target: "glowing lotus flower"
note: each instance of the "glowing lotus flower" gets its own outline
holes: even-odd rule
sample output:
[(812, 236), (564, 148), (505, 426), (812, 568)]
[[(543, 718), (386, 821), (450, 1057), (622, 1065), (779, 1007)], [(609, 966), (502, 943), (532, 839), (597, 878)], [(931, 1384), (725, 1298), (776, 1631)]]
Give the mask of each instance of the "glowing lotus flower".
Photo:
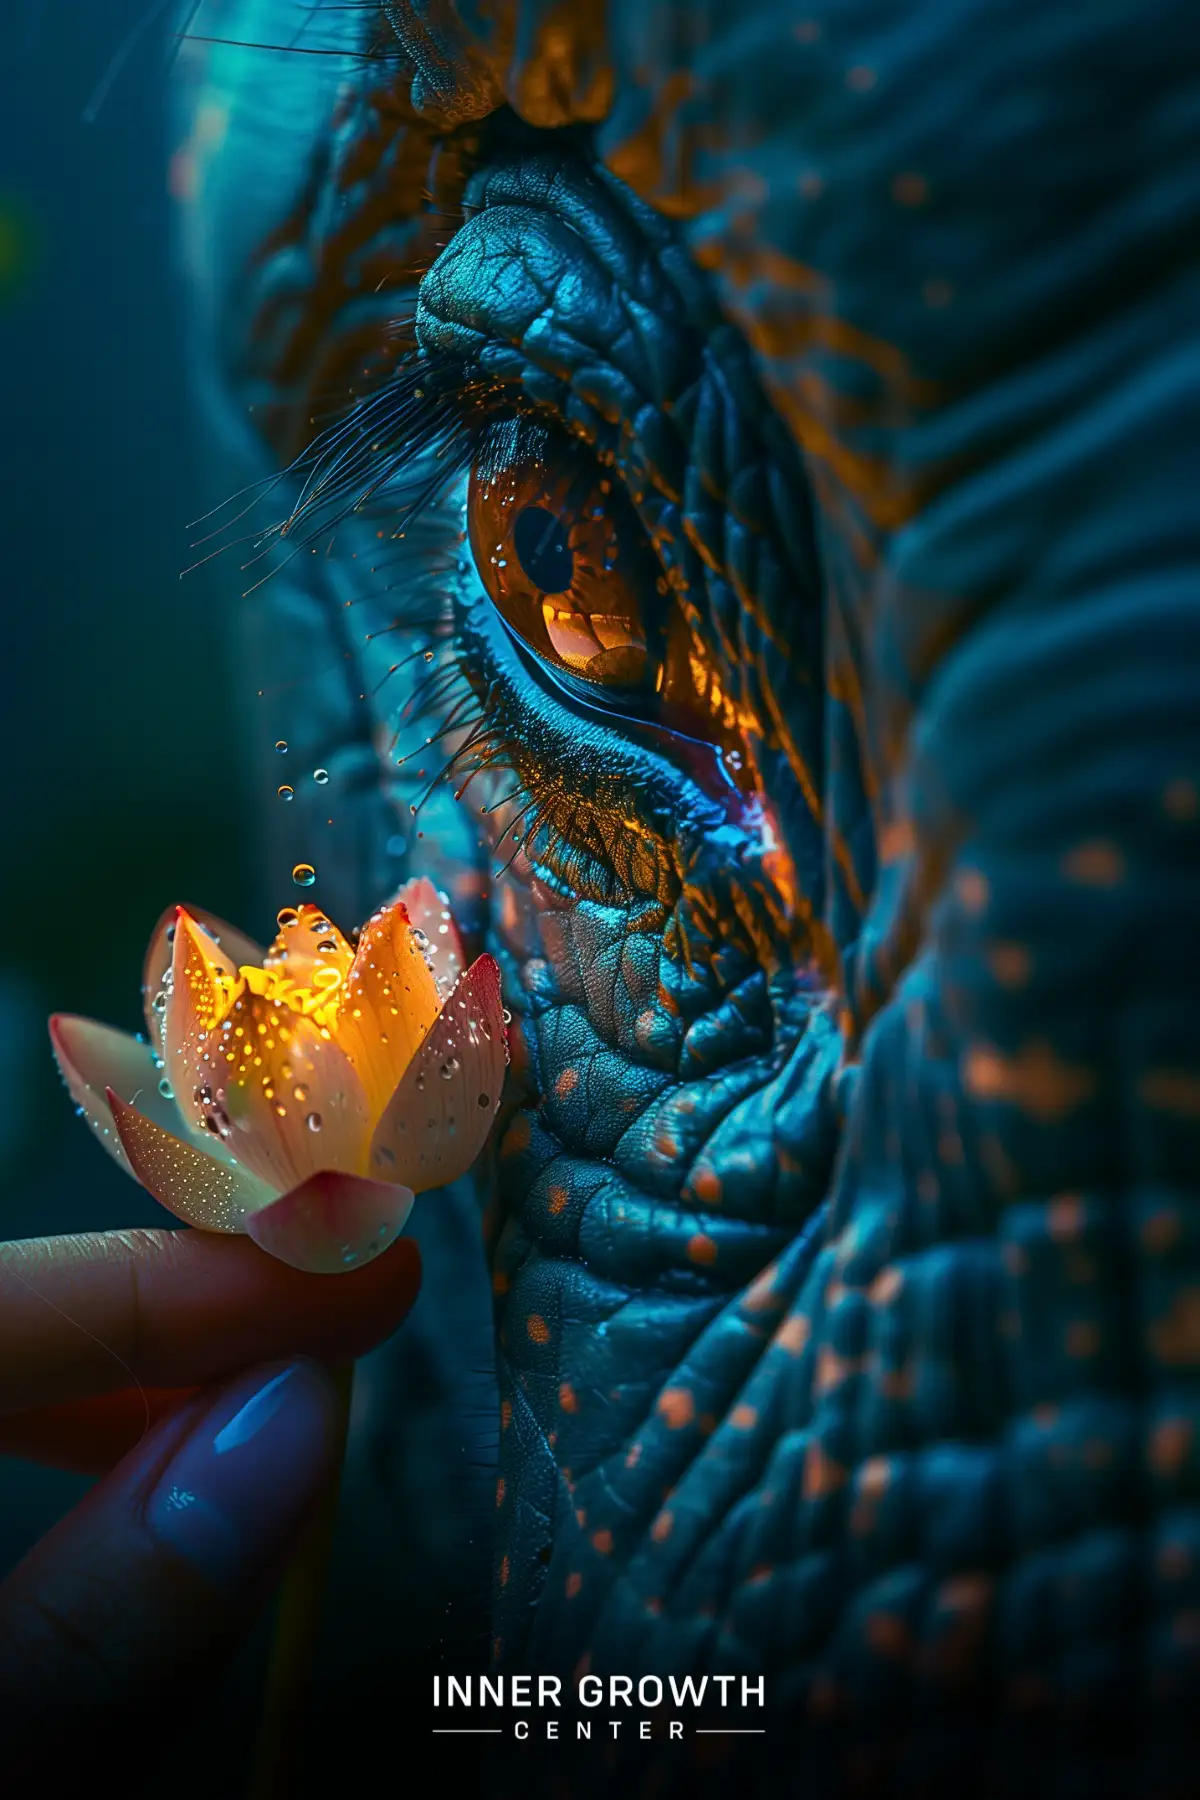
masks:
[(267, 952), (213, 916), (176, 907), (163, 916), (151, 941), (144, 966), (143, 993), (150, 1043), (85, 1018), (57, 1015), (49, 1021), (54, 1052), (68, 1089), (111, 1153), (173, 1214), (202, 1230), (247, 1233), (274, 1256), (303, 1270), (333, 1272), (357, 1266), (395, 1240), (418, 1192), (453, 1181), (470, 1167), (484, 1144), (499, 1102), (508, 1049), (497, 965), (485, 954), (462, 973), (463, 949), (443, 903), (429, 881), (419, 880), (370, 918), (353, 949), (319, 907), (308, 904), (279, 913), (279, 933)]

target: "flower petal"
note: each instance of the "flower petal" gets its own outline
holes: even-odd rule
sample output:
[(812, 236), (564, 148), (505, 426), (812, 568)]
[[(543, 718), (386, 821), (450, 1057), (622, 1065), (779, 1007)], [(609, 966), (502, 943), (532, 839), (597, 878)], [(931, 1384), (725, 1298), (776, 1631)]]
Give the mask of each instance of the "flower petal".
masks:
[(144, 1112), (167, 1130), (178, 1133), (183, 1128), (174, 1100), (161, 1094), (158, 1083), (162, 1077), (150, 1045), (107, 1025), (80, 1016), (57, 1014), (49, 1019), (49, 1030), (54, 1056), (72, 1099), (81, 1108), (107, 1151), (128, 1171), (130, 1165), (122, 1147), (105, 1094), (106, 1088), (112, 1087), (122, 1099), (140, 1104)]
[[(287, 986), (334, 998), (348, 976), (354, 957), (353, 948), (323, 910), (311, 903), (303, 903), (297, 908), (288, 908), (279, 915), (280, 929), (263, 959), (263, 966), (278, 970)], [(277, 977), (276, 992), (284, 984)], [(334, 970), (338, 973), (335, 981), (329, 972)]]
[(407, 1188), (322, 1169), (247, 1219), (246, 1232), (268, 1253), (291, 1266), (309, 1272), (329, 1274), (357, 1268), (389, 1246), (399, 1234), (413, 1205), (414, 1196)]
[(501, 1005), (499, 970), (492, 956), (483, 955), (472, 964), (455, 988), (389, 1101), (372, 1138), (369, 1167), (373, 1175), (398, 1181), (418, 1193), (454, 1181), (472, 1165), (486, 1141), (500, 1099), (507, 1056), (506, 1032)]
[(122, 1146), (135, 1176), (169, 1211), (190, 1224), (206, 1230), (233, 1233), (244, 1230), (247, 1217), (272, 1199), (272, 1190), (242, 1167), (231, 1167), (160, 1126), (109, 1088), (106, 1096)]
[(372, 916), (362, 930), (336, 1023), (336, 1039), (355, 1066), (367, 1095), (372, 1119), (378, 1118), (439, 1012), (443, 1000), (402, 904), (395, 900)]
[[(161, 916), (151, 937), (143, 964), (142, 985), (143, 1005), (151, 1042), (161, 1047), (166, 991), (171, 982), (173, 943), (179, 907), (171, 906)], [(235, 969), (246, 963), (261, 965), (264, 951), (247, 936), (215, 915), (195, 907), (183, 908), (198, 925), (211, 932), (214, 945), (223, 954), (227, 964)], [(157, 1007), (153, 1004), (158, 995), (164, 996)]]
[(219, 1027), (202, 1042), (200, 1063), (202, 1104), (214, 1108), (217, 1122), (233, 1153), (278, 1192), (287, 1192), (320, 1168), (364, 1173), (370, 1128), (366, 1098), (355, 1070), (327, 1029), (271, 998), (245, 990)]
[(211, 1066), (205, 1051), (209, 1035), (225, 1017), (244, 987), (233, 964), (183, 908), (178, 909), (172, 949), (171, 977), (167, 987), (163, 1034), (163, 1051), (167, 1078), (173, 1087), (181, 1113), (194, 1133), (202, 1134), (210, 1117), (217, 1124), (211, 1094)]
[(411, 927), (425, 933), (433, 960), (436, 984), (443, 995), (448, 994), (466, 967), (466, 958), (461, 938), (452, 916), (448, 895), (438, 890), (427, 876), (410, 879), (399, 889), (395, 897), (406, 909)]

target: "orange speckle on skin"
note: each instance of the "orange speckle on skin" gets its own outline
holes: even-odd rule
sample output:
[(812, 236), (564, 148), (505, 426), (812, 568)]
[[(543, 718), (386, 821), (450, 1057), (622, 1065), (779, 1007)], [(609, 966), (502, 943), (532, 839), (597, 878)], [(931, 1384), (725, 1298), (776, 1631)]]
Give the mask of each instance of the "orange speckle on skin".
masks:
[(1151, 1343), (1155, 1353), (1163, 1363), (1176, 1367), (1200, 1364), (1200, 1287), (1190, 1285), (1177, 1291), (1167, 1314), (1150, 1328)]
[(1181, 1221), (1177, 1211), (1161, 1210), (1152, 1214), (1144, 1220), (1141, 1229), (1142, 1242), (1147, 1251), (1155, 1255), (1162, 1254), (1178, 1242), (1181, 1234)]
[(502, 1296), (508, 1294), (510, 1283), (509, 1276), (506, 1271), (498, 1269), (493, 1271), (491, 1284), (493, 1293), (498, 1296)]
[(1107, 889), (1118, 886), (1124, 878), (1125, 872), (1124, 858), (1118, 846), (1108, 840), (1099, 839), (1085, 842), (1076, 846), (1064, 856), (1061, 867), (1063, 876), (1068, 880), (1083, 885)]
[(735, 1430), (748, 1431), (754, 1429), (758, 1421), (758, 1413), (756, 1407), (743, 1403), (734, 1407), (729, 1416), (729, 1423)]
[(874, 69), (866, 65), (855, 65), (848, 70), (846, 77), (846, 85), (851, 91), (860, 93), (869, 91), (876, 85), (878, 77)]
[(690, 1184), (692, 1193), (701, 1204), (712, 1207), (719, 1207), (722, 1202), (722, 1185), (720, 1179), (713, 1170), (701, 1168), (693, 1174)]
[(507, 1554), (502, 1559), (500, 1567), (499, 1578), (502, 1587), (507, 1585), (510, 1575), (510, 1560)]
[(1056, 1241), (1068, 1241), (1078, 1238), (1083, 1231), (1085, 1216), (1084, 1202), (1076, 1195), (1062, 1195), (1049, 1202), (1046, 1214), (1047, 1229), (1051, 1238)]
[(1032, 964), (1031, 954), (1027, 946), (1014, 942), (995, 942), (989, 948), (986, 955), (988, 965), (994, 978), (1001, 986), (1011, 989), (1023, 988), (1029, 982)]
[(813, 1440), (808, 1447), (805, 1458), (802, 1485), (804, 1499), (823, 1498), (839, 1490), (847, 1480), (847, 1470), (830, 1457), (819, 1440)]
[(592, 1536), (592, 1543), (595, 1549), (602, 1555), (610, 1555), (613, 1548), (613, 1535), (610, 1529), (603, 1528), (596, 1531)]
[(1151, 1468), (1159, 1475), (1169, 1477), (1176, 1475), (1183, 1466), (1190, 1453), (1192, 1434), (1191, 1422), (1184, 1418), (1164, 1419), (1158, 1424), (1151, 1435), (1148, 1446), (1148, 1458)]
[(582, 1587), (582, 1575), (576, 1571), (568, 1575), (565, 1585), (565, 1594), (567, 1599), (573, 1599), (578, 1595)]
[(573, 1414), (578, 1411), (578, 1401), (576, 1393), (570, 1383), (562, 1382), (559, 1388), (559, 1404), (563, 1411)]
[(796, 1313), (785, 1320), (776, 1334), (773, 1341), (777, 1347), (790, 1355), (800, 1355), (806, 1349), (811, 1333), (811, 1325), (809, 1320), (804, 1314)]
[(670, 1129), (664, 1126), (656, 1132), (654, 1143), (656, 1151), (664, 1160), (673, 1161), (680, 1156), (680, 1147), (678, 1139)]
[(671, 1430), (680, 1429), (692, 1423), (695, 1417), (695, 1406), (693, 1396), (689, 1389), (678, 1387), (664, 1389), (657, 1402), (657, 1411)]
[(558, 1216), (565, 1210), (569, 1202), (569, 1190), (563, 1185), (552, 1185), (548, 1190), (547, 1196), (548, 1208), (552, 1215)]
[(914, 171), (903, 171), (894, 177), (891, 186), (892, 195), (897, 204), (907, 207), (918, 207), (924, 205), (928, 199), (928, 182), (922, 174)]
[(782, 1303), (782, 1297), (775, 1289), (776, 1268), (773, 1264), (755, 1278), (743, 1295), (742, 1304), (744, 1310), (753, 1313), (776, 1310)]
[(904, 1274), (898, 1266), (892, 1264), (881, 1271), (872, 1282), (867, 1295), (869, 1303), (873, 1306), (885, 1306), (891, 1303), (904, 1288)]
[(1142, 1103), (1153, 1110), (1192, 1120), (1200, 1118), (1200, 1073), (1187, 1069), (1159, 1069), (1146, 1072), (1139, 1081), (1138, 1088)]
[(673, 1528), (674, 1514), (667, 1510), (659, 1513), (651, 1528), (651, 1535), (653, 1540), (660, 1543), (666, 1540)]
[(637, 1465), (640, 1459), (642, 1447), (640, 1443), (635, 1442), (629, 1448), (626, 1454), (625, 1461), (626, 1468), (632, 1468)]
[(504, 1478), (500, 1478), (497, 1482), (496, 1491), (496, 1505), (498, 1509), (503, 1505), (506, 1493), (506, 1486)]
[(576, 1511), (575, 1515), (578, 1526), (582, 1529), (586, 1527), (587, 1519), (586, 1510), (581, 1508)]
[(1164, 812), (1177, 823), (1188, 823), (1200, 816), (1200, 793), (1195, 782), (1181, 776), (1169, 782), (1162, 792), (1162, 804)]
[(510, 1427), (512, 1418), (512, 1409), (511, 1402), (506, 1399), (502, 1401), (501, 1410), (501, 1421), (502, 1429), (507, 1429)]
[(537, 1314), (531, 1314), (528, 1318), (526, 1324), (527, 1335), (535, 1344), (544, 1345), (550, 1341), (551, 1332), (544, 1318)]
[(897, 1614), (880, 1611), (869, 1614), (865, 1622), (865, 1635), (867, 1643), (878, 1654), (889, 1657), (900, 1658), (906, 1656), (912, 1649), (912, 1636), (906, 1621)]
[(906, 1401), (911, 1398), (915, 1383), (914, 1371), (908, 1364), (901, 1367), (881, 1372), (877, 1383), (878, 1391), (882, 1397), (899, 1402)]
[(531, 1140), (531, 1122), (528, 1114), (520, 1113), (515, 1116), (504, 1135), (501, 1146), (501, 1152), (505, 1155), (521, 1153), (528, 1148)]
[(711, 1266), (717, 1259), (717, 1244), (712, 1237), (704, 1233), (696, 1233), (690, 1239), (687, 1246), (687, 1256), (691, 1262), (704, 1266)]
[(709, 1436), (716, 1430), (718, 1421), (714, 1413), (707, 1411), (699, 1415), (698, 1422), (699, 1429), (705, 1436)]
[(990, 1046), (978, 1044), (970, 1048), (964, 1060), (964, 1080), (967, 1090), (977, 1099), (1012, 1104), (1044, 1124), (1060, 1119), (1095, 1093), (1098, 1078), (1092, 1068), (1064, 1063), (1049, 1044), (1040, 1040), (1027, 1043), (1014, 1056), (1006, 1056)]
[(954, 886), (959, 901), (965, 911), (976, 916), (982, 913), (988, 905), (990, 894), (989, 884), (986, 876), (981, 870), (973, 868), (963, 868), (957, 874)]

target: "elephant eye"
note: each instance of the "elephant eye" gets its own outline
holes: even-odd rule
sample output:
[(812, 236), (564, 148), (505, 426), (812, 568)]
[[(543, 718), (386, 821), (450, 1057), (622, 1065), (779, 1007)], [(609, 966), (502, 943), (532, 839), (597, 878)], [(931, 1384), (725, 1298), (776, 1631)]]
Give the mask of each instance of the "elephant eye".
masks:
[(467, 498), (468, 537), (478, 573), (491, 600), (511, 631), (546, 663), (590, 685), (628, 695), (651, 695), (662, 688), (660, 575), (656, 570), (642, 528), (616, 482), (607, 478), (586, 449), (526, 421), (509, 421), (494, 429), (472, 463)]

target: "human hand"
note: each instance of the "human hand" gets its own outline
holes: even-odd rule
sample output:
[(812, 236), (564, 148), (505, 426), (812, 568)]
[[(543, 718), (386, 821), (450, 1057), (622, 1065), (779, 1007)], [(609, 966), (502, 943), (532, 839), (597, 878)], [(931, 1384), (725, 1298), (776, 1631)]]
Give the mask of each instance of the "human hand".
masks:
[(95, 1487), (0, 1584), (0, 1700), (7, 1776), (34, 1757), (40, 1786), (70, 1752), (72, 1715), (86, 1711), (88, 1764), (135, 1714), (140, 1745), (150, 1730), (183, 1728), (188, 1700), (201, 1699), (255, 1617), (309, 1516), (337, 1472), (336, 1400), (325, 1365), (349, 1362), (385, 1339), (406, 1316), (421, 1282), (417, 1245), (405, 1238), (362, 1270), (332, 1278), (301, 1273), (265, 1254), (251, 1240), (192, 1231), (136, 1230), (0, 1244), (0, 1452), (103, 1475)]

